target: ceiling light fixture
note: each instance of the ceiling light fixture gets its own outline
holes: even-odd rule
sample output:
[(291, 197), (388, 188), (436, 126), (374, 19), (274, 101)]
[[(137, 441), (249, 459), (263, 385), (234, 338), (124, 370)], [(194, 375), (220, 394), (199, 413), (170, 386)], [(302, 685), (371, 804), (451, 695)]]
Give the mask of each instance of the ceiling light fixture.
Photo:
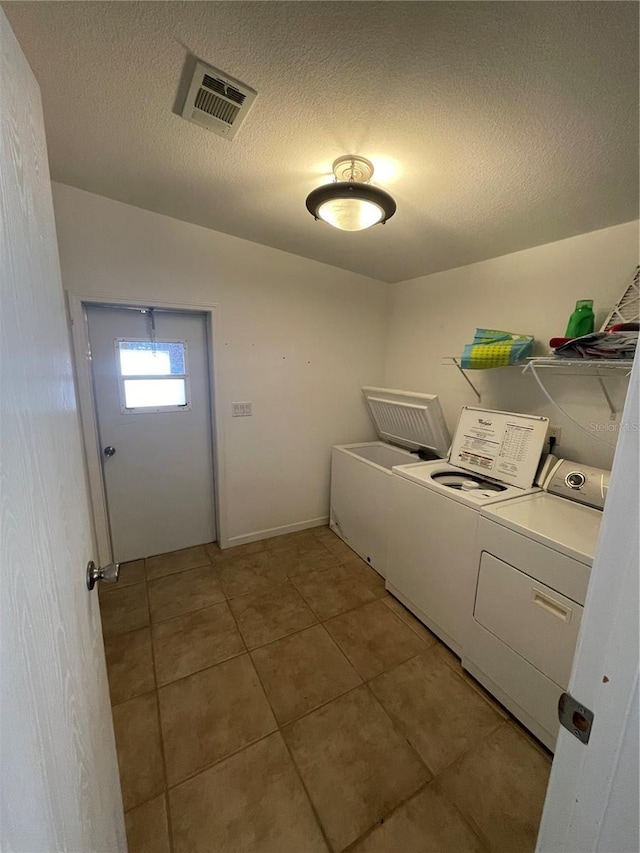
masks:
[(396, 211), (396, 204), (392, 196), (385, 191), (368, 183), (374, 172), (373, 164), (369, 160), (356, 156), (349, 155), (338, 158), (333, 164), (334, 182), (320, 187), (312, 191), (306, 199), (306, 207), (316, 220), (320, 219), (341, 230), (348, 231), (361, 231), (380, 222), (384, 224)]

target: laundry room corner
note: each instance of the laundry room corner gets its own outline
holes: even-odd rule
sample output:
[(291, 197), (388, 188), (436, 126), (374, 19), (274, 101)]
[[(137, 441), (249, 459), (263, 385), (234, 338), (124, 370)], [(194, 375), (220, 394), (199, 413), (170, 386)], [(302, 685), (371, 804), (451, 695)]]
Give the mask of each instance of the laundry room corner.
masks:
[(438, 394), (449, 429), (452, 433), (463, 404), (543, 415), (562, 428), (560, 454), (604, 468), (611, 468), (616, 431), (628, 384), (623, 376), (607, 378), (607, 385), (617, 407), (617, 418), (613, 418), (594, 376), (555, 376), (548, 381), (552, 394), (591, 436), (567, 421), (545, 398), (530, 375), (522, 375), (522, 365), (469, 372), (481, 396), (479, 401), (452, 363), (452, 357), (459, 357), (477, 328), (502, 329), (535, 336), (534, 355), (547, 355), (551, 337), (563, 334), (568, 317), (578, 298), (593, 297), (598, 329), (631, 280), (640, 255), (638, 221), (632, 222), (391, 285), (385, 385)]

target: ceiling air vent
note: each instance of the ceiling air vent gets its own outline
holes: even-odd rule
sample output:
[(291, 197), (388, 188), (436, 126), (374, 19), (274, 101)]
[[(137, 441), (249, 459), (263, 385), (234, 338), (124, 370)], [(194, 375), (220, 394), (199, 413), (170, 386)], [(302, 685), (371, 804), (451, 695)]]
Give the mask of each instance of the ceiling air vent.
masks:
[(230, 140), (234, 138), (238, 130), (257, 95), (253, 89), (219, 70), (197, 61), (182, 113), (184, 118)]

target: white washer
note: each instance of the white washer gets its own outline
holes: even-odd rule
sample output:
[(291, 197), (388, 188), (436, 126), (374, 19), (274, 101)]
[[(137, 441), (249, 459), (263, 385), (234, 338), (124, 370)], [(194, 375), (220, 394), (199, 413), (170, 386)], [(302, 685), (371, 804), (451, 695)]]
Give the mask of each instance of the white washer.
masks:
[(394, 467), (391, 482), (386, 588), (460, 656), (472, 616), (477, 572), (476, 535), (480, 508), (536, 491), (532, 488), (548, 426), (548, 418), (465, 407), (462, 411), (449, 456), (456, 463), (437, 461)]
[[(483, 509), (479, 521), (476, 555), (478, 575), (473, 612), (462, 655), (462, 665), (552, 751), (555, 747), (558, 729), (557, 706), (560, 695), (567, 687), (602, 515), (601, 511), (546, 492), (537, 493)], [(586, 503), (604, 503), (603, 476), (593, 479), (595, 499)], [(564, 469), (569, 484), (580, 466), (563, 462)], [(577, 491), (579, 487), (568, 485), (568, 489)], [(582, 468), (588, 474), (597, 470)], [(584, 493), (575, 496), (582, 501)]]
[(449, 440), (449, 435), (437, 396), (389, 389), (365, 387), (363, 391), (365, 401), (379, 437), (378, 441), (336, 446), (332, 449), (330, 512), (330, 527), (358, 554), (384, 577), (386, 573), (388, 506), (392, 466), (414, 462), (418, 453), (429, 453), (431, 458), (446, 456)]

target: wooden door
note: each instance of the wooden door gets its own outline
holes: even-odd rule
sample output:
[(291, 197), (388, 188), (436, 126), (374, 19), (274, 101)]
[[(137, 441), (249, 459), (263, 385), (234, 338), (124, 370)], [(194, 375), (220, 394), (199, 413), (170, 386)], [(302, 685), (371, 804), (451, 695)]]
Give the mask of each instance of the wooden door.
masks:
[(2, 407), (0, 417), (0, 484), (1, 490), (0, 591), (0, 734), (1, 794), (0, 849), (24, 853), (126, 851), (124, 823), (96, 589), (90, 594), (84, 581), (87, 562), (95, 555), (59, 265), (39, 89), (4, 15), (0, 9), (0, 283)]

